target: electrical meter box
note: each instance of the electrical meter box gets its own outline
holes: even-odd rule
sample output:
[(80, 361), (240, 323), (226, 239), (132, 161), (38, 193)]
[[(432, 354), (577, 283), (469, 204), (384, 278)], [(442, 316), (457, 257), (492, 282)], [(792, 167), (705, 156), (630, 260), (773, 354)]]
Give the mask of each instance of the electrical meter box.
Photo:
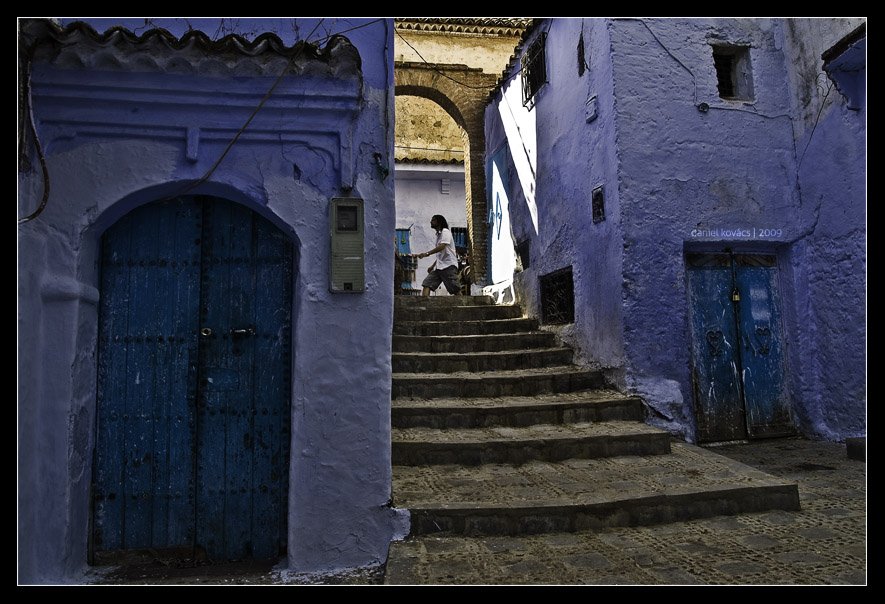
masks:
[(337, 293), (361, 292), (365, 290), (364, 214), (362, 198), (333, 198), (330, 203), (331, 249), (330, 292)]

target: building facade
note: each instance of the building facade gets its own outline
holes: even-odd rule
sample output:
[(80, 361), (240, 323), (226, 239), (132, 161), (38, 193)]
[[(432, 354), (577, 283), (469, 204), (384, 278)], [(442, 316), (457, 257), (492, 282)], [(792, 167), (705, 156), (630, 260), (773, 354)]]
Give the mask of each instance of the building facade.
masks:
[(527, 309), (574, 347), (582, 363), (606, 369), (613, 386), (643, 396), (652, 422), (690, 441), (723, 441), (795, 433), (837, 440), (865, 434), (865, 271), (865, 36), (863, 19), (558, 19), (537, 20), (486, 111), (487, 176), (511, 226), (511, 239), (491, 261), (518, 262), (514, 288)]
[[(210, 559), (285, 556), (291, 571), (315, 572), (378, 564), (408, 523), (405, 512), (391, 507), (390, 404), (394, 276), (389, 238), (452, 202), (464, 209), (469, 249), (480, 257), (479, 282), (505, 302), (515, 299), (575, 349), (577, 361), (604, 369), (613, 387), (643, 396), (651, 421), (690, 441), (719, 441), (797, 433), (836, 440), (866, 433), (866, 166), (865, 21), (861, 19), (580, 19), (540, 19), (527, 32), (499, 86), (488, 96), (489, 66), (442, 63), (446, 57), (468, 55), (479, 24), (409, 21), (405, 39), (433, 50), (422, 58), (395, 42), (392, 19), (193, 21), (20, 21), (18, 293), (18, 555), (20, 584), (76, 581), (84, 566), (124, 552), (183, 548)], [(405, 163), (401, 187), (394, 188), (395, 95), (433, 100), (455, 121), (463, 142), (463, 163)], [(500, 43), (518, 31), (501, 24)], [(457, 24), (458, 36), (439, 35)]]
[(195, 22), (144, 23), (20, 21), (19, 292), (18, 561), (21, 584), (73, 581), (87, 562), (97, 562), (119, 550), (185, 549), (209, 559), (286, 557), (290, 570), (319, 571), (380, 563), (403, 520), (390, 503), (390, 346), (393, 272), (388, 251), (395, 224), (393, 176), (393, 24), (389, 19), (326, 20), (239, 21), (233, 33)]
[[(485, 146), (483, 116), (488, 92), (495, 87), (496, 82), (530, 20), (514, 18), (413, 18), (395, 20), (396, 34), (395, 56), (397, 121), (396, 156), (401, 173), (409, 183), (398, 190), (398, 228), (415, 225), (412, 208), (421, 208), (426, 216), (413, 227), (416, 240), (434, 240), (434, 235), (429, 229), (429, 217), (435, 214), (445, 215), (451, 225), (466, 226), (465, 243), (477, 284), (483, 284), (493, 277), (489, 272), (489, 261), (491, 257), (490, 220), (492, 209), (488, 207), (484, 162)], [(457, 182), (453, 162), (463, 165), (464, 212), (453, 206), (452, 211), (434, 208), (434, 203), (446, 208), (454, 201), (453, 192), (463, 187)], [(433, 260), (419, 261), (416, 272), (419, 282)], [(434, 179), (441, 185), (430, 185)], [(423, 187), (428, 195), (419, 193)]]

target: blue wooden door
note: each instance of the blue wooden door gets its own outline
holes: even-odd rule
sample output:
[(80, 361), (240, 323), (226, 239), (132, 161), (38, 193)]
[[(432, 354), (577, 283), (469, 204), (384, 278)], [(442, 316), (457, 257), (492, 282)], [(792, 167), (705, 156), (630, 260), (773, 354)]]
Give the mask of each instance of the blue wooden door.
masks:
[(742, 254), (734, 256), (735, 288), (738, 293), (738, 329), (743, 391), (746, 413), (748, 437), (771, 437), (792, 434), (794, 429), (786, 382), (784, 339), (778, 294), (777, 270), (774, 256)]
[(98, 388), (98, 426), (94, 472), (93, 551), (176, 548), (204, 553), (210, 559), (272, 558), (285, 550), (289, 435), (289, 392), (293, 253), (290, 241), (266, 220), (243, 207), (221, 199), (190, 197), (146, 205), (130, 213), (107, 231), (103, 239)]
[(777, 274), (773, 256), (749, 254), (691, 254), (687, 258), (692, 334), (692, 378), (696, 408), (698, 442), (709, 442), (784, 435), (794, 433), (786, 384), (782, 326), (777, 296)]
[(696, 403), (697, 437), (700, 442), (745, 439), (745, 419), (741, 388), (734, 305), (732, 301), (733, 279), (730, 258), (726, 255), (715, 255), (702, 265), (690, 266), (688, 271), (690, 302), (692, 313), (692, 376)]

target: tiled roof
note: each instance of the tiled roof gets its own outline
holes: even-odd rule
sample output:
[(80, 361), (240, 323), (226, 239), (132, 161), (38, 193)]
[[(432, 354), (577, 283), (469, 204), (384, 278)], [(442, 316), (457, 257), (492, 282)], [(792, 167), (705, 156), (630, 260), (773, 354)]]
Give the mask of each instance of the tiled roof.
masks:
[(123, 27), (115, 26), (100, 34), (87, 23), (78, 22), (62, 27), (47, 19), (22, 19), (20, 23), (20, 41), (25, 49), (35, 49), (36, 57), (67, 67), (112, 70), (155, 71), (220, 75), (278, 75), (281, 67), (297, 54), (298, 58), (293, 69), (297, 72), (320, 73), (327, 75), (343, 75), (360, 69), (359, 53), (344, 36), (333, 36), (323, 48), (302, 42), (288, 48), (274, 33), (263, 33), (251, 41), (234, 33), (215, 41), (201, 31), (191, 30), (179, 38), (161, 28), (151, 29), (139, 36)]
[(519, 36), (525, 28), (532, 24), (533, 19), (529, 18), (397, 18), (395, 22), (395, 28), (403, 30), (441, 32), (448, 33), (468, 33), (475, 34)]
[(465, 160), (453, 159), (444, 160), (440, 159), (413, 158), (395, 158), (396, 163), (413, 164), (440, 165), (463, 165)]

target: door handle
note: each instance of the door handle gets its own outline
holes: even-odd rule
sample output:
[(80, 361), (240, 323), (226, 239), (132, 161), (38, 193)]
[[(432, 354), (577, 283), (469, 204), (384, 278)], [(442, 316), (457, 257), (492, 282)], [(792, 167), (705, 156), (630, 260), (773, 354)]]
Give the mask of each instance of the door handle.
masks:
[(255, 330), (252, 328), (235, 328), (230, 330), (230, 334), (234, 337), (247, 337), (255, 334)]

